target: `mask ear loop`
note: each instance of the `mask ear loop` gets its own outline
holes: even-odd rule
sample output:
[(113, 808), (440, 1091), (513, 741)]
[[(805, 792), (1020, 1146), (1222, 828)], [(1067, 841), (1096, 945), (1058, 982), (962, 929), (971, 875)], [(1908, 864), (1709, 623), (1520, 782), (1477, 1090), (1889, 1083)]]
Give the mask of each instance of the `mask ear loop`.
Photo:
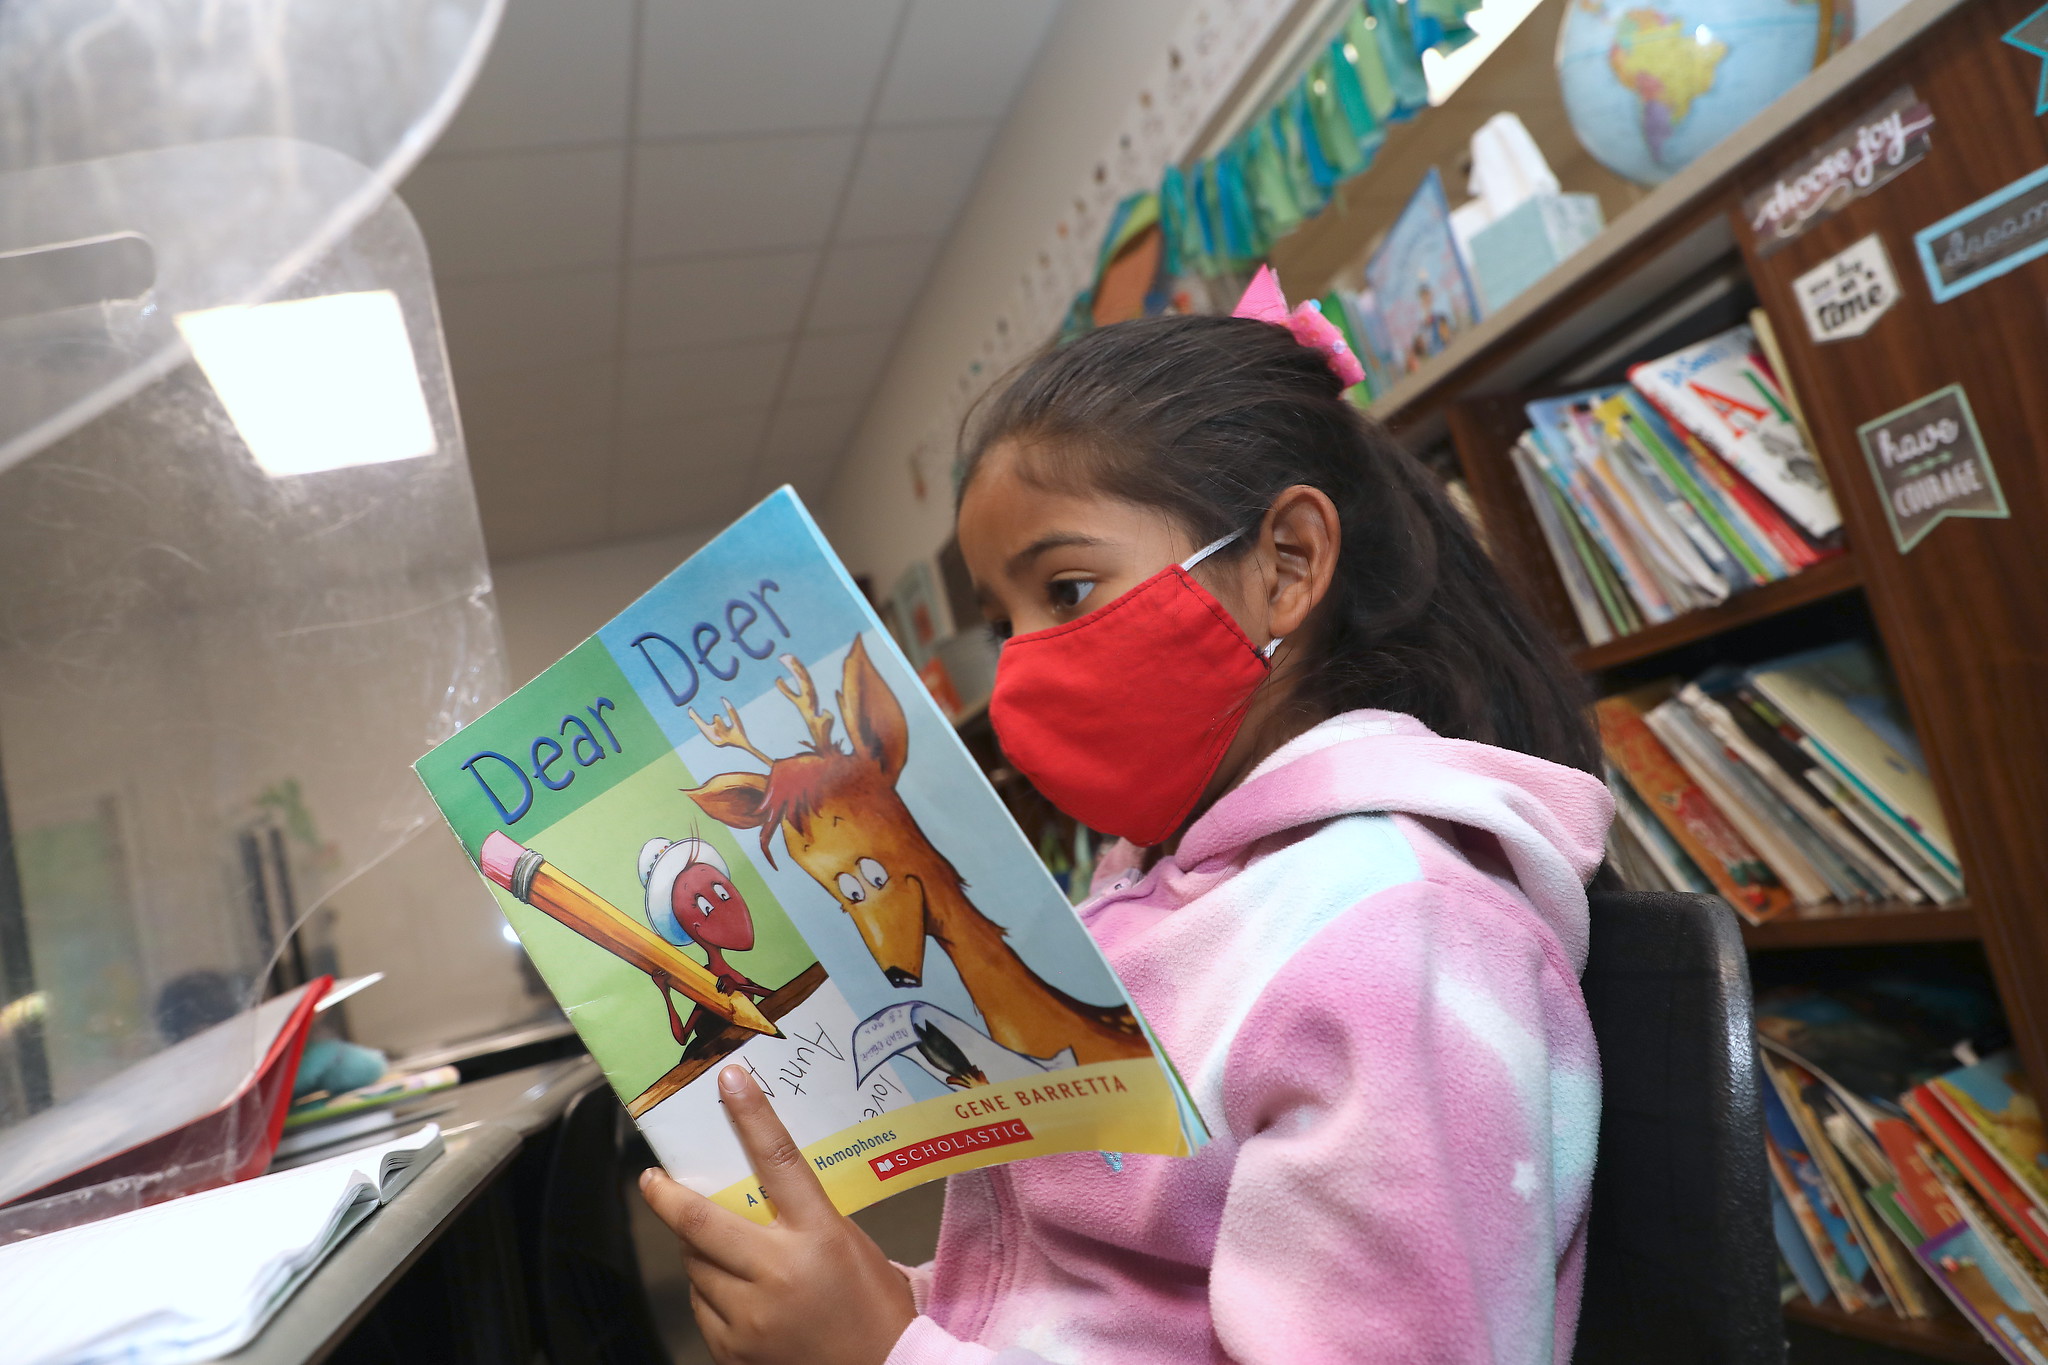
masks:
[(1184, 571), (1191, 571), (1210, 556), (1242, 537), (1243, 531), (1234, 531), (1208, 544), (1180, 563), (1179, 567)]

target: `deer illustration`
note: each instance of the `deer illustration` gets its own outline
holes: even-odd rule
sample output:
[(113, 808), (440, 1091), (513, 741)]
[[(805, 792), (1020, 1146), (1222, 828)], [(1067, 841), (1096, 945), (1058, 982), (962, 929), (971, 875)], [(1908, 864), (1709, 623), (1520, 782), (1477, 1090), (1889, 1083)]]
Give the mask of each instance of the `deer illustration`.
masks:
[(1146, 1055), (1149, 1048), (1129, 1008), (1089, 1005), (1048, 984), (1027, 966), (1006, 941), (1006, 931), (975, 908), (956, 869), (925, 835), (895, 789), (907, 757), (908, 730), (903, 712), (856, 636), (846, 659), (838, 702), (852, 752), (833, 740), (834, 716), (823, 708), (808, 670), (791, 654), (780, 658), (798, 686), (778, 678), (777, 689), (799, 710), (809, 730), (809, 742), (796, 755), (772, 759), (746, 739), (737, 710), (728, 700), (709, 723), (692, 711), (691, 718), (713, 745), (743, 750), (767, 767), (767, 773), (723, 773), (687, 793), (708, 815), (736, 829), (759, 829), (763, 853), (774, 863), (769, 841), (779, 827), (790, 857), (850, 914), (878, 967), (894, 987), (920, 986), (927, 937), (938, 942), (951, 959), (995, 1042), (1024, 1055), (1047, 1060), (1070, 1048), (1080, 1064)]

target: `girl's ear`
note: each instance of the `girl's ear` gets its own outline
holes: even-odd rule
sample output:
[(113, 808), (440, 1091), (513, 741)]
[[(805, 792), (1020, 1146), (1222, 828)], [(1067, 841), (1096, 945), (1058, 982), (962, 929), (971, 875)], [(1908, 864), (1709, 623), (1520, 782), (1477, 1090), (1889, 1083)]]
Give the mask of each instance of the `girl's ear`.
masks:
[(1294, 485), (1282, 491), (1265, 514), (1260, 531), (1260, 558), (1270, 567), (1267, 595), (1267, 630), (1272, 637), (1286, 636), (1299, 629), (1326, 594), (1333, 579), (1341, 546), (1340, 519), (1331, 499), (1319, 489), (1306, 485)]

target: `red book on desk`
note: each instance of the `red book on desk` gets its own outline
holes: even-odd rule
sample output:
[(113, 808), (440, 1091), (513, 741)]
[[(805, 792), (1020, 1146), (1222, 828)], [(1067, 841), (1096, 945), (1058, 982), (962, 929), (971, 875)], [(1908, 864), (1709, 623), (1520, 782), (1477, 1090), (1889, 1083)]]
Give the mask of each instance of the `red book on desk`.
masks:
[[(71, 1215), (59, 1210), (15, 1233), (50, 1230), (254, 1176), (264, 1171), (278, 1142), (300, 1057), (318, 1003), (333, 982), (324, 976), (182, 1041), (0, 1134), (0, 1206), (13, 1206), (119, 1181), (129, 1184)], [(8, 1239), (8, 1207), (0, 1207), (0, 1240)]]

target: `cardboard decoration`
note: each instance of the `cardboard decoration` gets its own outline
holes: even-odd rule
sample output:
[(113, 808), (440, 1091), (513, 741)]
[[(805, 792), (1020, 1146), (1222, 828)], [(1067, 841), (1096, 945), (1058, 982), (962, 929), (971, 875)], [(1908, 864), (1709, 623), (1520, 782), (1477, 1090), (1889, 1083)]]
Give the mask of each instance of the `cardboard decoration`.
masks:
[(1864, 335), (1901, 298), (1901, 291), (1881, 235), (1872, 233), (1793, 281), (1792, 287), (1812, 340), (1823, 344)]
[(2044, 5), (2002, 36), (2003, 42), (2044, 60), (2037, 86), (2036, 116), (2048, 114), (2048, 5)]
[(1936, 303), (1943, 303), (2016, 269), (2048, 252), (2048, 167), (2042, 167), (1914, 234), (1917, 253)]
[(1910, 553), (1945, 517), (2003, 518), (2011, 516), (1962, 385), (1952, 384), (1859, 427), (1858, 434), (1900, 553)]
[(1770, 185), (1747, 196), (1742, 206), (1759, 256), (1768, 256), (1857, 199), (1873, 194), (1926, 156), (1935, 119), (1928, 105), (1907, 85), (1898, 88), (1849, 127), (1775, 178)]

